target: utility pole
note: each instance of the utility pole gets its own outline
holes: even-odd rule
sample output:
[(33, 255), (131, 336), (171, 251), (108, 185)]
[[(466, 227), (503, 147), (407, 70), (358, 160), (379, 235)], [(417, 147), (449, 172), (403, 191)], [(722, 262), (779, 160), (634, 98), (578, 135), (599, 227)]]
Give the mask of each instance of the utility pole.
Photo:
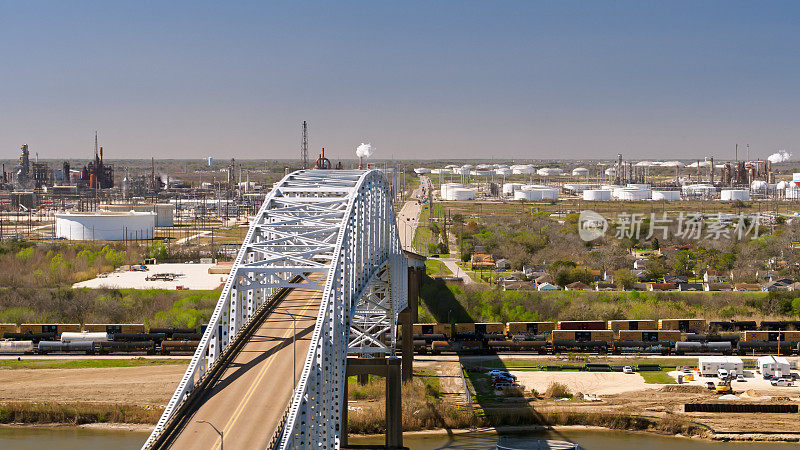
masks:
[(302, 168), (307, 170), (308, 166), (308, 143), (307, 126), (307, 122), (303, 120), (302, 127), (302, 133), (301, 154)]

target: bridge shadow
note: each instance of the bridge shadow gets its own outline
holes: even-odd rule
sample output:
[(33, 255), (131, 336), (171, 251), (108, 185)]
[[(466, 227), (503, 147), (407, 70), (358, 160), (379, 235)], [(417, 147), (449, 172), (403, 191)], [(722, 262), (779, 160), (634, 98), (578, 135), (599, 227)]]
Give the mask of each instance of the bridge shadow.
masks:
[[(472, 402), (476, 405), (475, 414), (483, 417), (486, 426), (493, 427), (501, 438), (505, 434), (496, 427), (509, 426), (540, 425), (564, 440), (568, 440), (552, 428), (553, 422), (536, 410), (535, 403), (519, 402), (519, 406), (513, 406), (502, 397), (495, 395), (490, 377), (484, 372), (492, 369), (509, 370), (504, 360), (495, 352), (487, 349), (481, 354), (468, 355), (463, 352), (457, 352), (461, 373), (473, 388)], [(425, 275), (420, 292), (420, 300), (438, 323), (448, 323), (452, 325), (455, 336), (455, 323), (473, 323), (477, 321), (458, 300), (443, 280), (431, 278)], [(451, 448), (455, 444), (453, 431), (445, 426), (450, 441), (441, 448)], [(444, 424), (444, 418), (437, 418)]]

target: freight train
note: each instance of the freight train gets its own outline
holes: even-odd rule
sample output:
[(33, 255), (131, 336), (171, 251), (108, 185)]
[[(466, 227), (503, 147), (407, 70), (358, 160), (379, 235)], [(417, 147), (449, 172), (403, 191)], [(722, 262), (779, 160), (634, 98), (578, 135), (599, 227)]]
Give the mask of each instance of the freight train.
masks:
[(754, 321), (707, 321), (703, 319), (663, 319), (659, 320), (631, 320), (485, 323), (427, 324), (414, 324), (412, 328), (414, 351), (419, 354), (451, 352), (456, 353), (521, 352), (545, 354), (573, 352), (606, 354), (641, 353), (669, 355), (698, 354), (752, 355), (769, 353), (800, 354), (800, 321), (763, 321), (759, 324)]
[(146, 330), (143, 324), (53, 324), (0, 324), (0, 332), (2, 336), (0, 343), (0, 354), (111, 354), (130, 353), (154, 355), (152, 354), (193, 353), (198, 345), (202, 334), (195, 329), (163, 328), (153, 328)]

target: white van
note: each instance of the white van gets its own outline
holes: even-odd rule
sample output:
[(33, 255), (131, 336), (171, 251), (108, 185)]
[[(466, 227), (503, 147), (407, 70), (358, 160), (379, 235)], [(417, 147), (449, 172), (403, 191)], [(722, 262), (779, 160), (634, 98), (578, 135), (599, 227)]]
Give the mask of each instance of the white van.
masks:
[(727, 369), (721, 368), (719, 370), (718, 368), (717, 374), (718, 378), (722, 379), (726, 379), (727, 378), (729, 374)]

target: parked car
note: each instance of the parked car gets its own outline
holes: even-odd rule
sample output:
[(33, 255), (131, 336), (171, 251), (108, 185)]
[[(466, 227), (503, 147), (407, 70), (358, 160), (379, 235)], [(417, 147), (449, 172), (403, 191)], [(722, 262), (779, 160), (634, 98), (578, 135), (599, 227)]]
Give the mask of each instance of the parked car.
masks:
[(794, 384), (792, 380), (788, 378), (780, 378), (778, 379), (774, 379), (771, 381), (771, 385), (774, 386), (793, 386)]
[(489, 374), (487, 375), (494, 376), (508, 374), (508, 372), (507, 371), (499, 370), (492, 370), (486, 373)]
[(723, 368), (719, 368), (717, 373), (718, 377), (718, 378), (723, 379), (727, 378), (729, 374), (728, 370)]
[(715, 382), (709, 381), (705, 383), (706, 388), (709, 390), (715, 390), (716, 388)]
[(738, 374), (736, 378), (736, 381), (739, 382), (746, 382), (747, 380), (745, 379), (743, 374)]
[(632, 367), (630, 366), (624, 366), (623, 369), (623, 373), (628, 374), (633, 374), (634, 372)]

